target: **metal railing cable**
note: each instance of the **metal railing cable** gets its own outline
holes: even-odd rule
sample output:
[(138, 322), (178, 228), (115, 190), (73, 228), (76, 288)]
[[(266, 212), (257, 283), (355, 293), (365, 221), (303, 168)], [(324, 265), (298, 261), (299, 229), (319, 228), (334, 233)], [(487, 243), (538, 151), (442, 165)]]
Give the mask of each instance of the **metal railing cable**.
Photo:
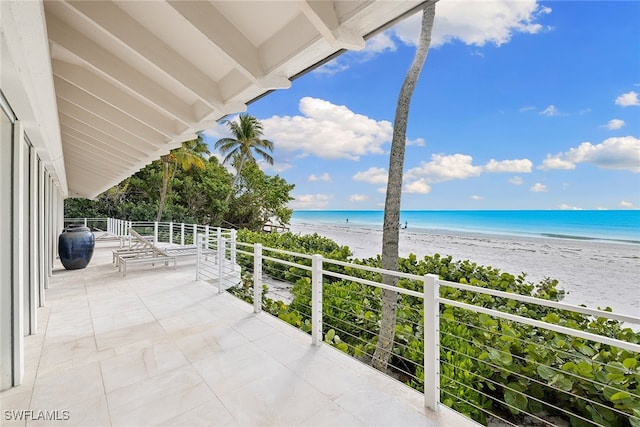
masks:
[[(608, 324), (640, 324), (640, 318), (484, 287), (490, 285), (479, 281), (472, 285), (441, 280), (436, 277), (389, 271), (374, 267), (232, 240), (231, 231), (198, 226), (192, 229), (207, 242), (199, 253), (198, 269), (207, 274), (224, 273), (220, 280), (228, 286), (246, 286), (245, 299), (261, 307), (271, 305), (272, 313), (311, 334), (313, 344), (324, 342), (364, 361), (371, 359), (379, 329), (382, 289), (390, 289), (398, 294), (396, 333), (391, 357), (393, 370), (404, 381), (425, 392), (425, 406), (436, 409), (441, 400), (457, 410), (470, 411), (514, 425), (524, 416), (542, 423), (553, 424), (549, 416), (561, 415), (563, 419), (595, 425), (606, 425), (605, 417), (633, 417), (629, 409), (633, 399), (640, 403), (637, 387), (631, 379), (640, 364), (640, 345), (634, 335), (616, 333)], [(176, 240), (176, 225), (154, 225), (157, 235), (163, 238), (165, 230)], [(381, 284), (381, 275), (394, 275), (398, 280), (398, 287)], [(566, 404), (570, 401), (592, 412), (573, 413)], [(271, 297), (282, 297), (290, 292), (288, 302), (273, 302)], [(261, 293), (263, 285), (268, 287), (266, 296)]]

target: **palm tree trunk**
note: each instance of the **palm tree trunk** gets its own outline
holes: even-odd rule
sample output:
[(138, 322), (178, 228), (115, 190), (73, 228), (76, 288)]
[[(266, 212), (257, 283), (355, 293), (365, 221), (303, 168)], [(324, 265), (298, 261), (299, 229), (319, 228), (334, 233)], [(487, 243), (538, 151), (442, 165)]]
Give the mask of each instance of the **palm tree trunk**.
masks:
[(164, 156), (161, 157), (163, 166), (162, 186), (160, 196), (158, 211), (156, 219), (157, 223), (161, 221), (168, 187), (169, 175), (169, 158)]
[[(398, 97), (390, 157), (384, 215), (382, 254), (382, 269), (397, 271), (398, 267), (399, 245), (399, 230), (402, 186), (405, 152), (407, 123), (411, 99), (420, 74), (428, 53), (435, 14), (435, 1), (428, 4), (423, 11), (421, 31), (419, 42), (414, 59), (408, 71)], [(381, 321), (377, 344), (373, 357), (372, 365), (379, 370), (386, 370), (391, 353), (395, 334), (397, 292), (384, 289), (382, 298)], [(382, 280), (385, 285), (397, 286), (397, 278), (389, 275), (383, 275)]]

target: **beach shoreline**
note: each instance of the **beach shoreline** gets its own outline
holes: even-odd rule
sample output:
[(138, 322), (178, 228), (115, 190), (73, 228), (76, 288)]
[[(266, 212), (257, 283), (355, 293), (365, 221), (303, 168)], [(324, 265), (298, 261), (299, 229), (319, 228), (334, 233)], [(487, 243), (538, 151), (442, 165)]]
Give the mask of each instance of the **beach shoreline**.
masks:
[[(523, 272), (527, 274), (527, 281), (537, 283), (547, 277), (558, 280), (560, 288), (567, 292), (563, 302), (576, 305), (583, 304), (591, 308), (611, 307), (615, 313), (640, 317), (640, 245), (596, 240), (583, 240), (546, 237), (529, 237), (442, 230), (413, 229), (409, 228), (400, 230), (399, 255), (405, 257), (412, 253), (420, 258), (429, 255), (452, 256), (454, 260), (469, 260), (480, 265), (491, 266), (516, 276)], [(297, 234), (318, 234), (350, 248), (355, 258), (369, 258), (381, 253), (382, 241), (382, 231), (380, 227), (349, 224), (320, 224), (302, 221), (292, 221), (290, 231)]]

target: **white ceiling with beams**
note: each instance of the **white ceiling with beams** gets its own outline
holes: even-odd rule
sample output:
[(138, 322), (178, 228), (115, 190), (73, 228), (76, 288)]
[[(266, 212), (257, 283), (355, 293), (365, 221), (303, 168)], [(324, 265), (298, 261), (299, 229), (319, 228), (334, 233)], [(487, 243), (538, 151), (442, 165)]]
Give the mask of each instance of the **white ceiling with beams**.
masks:
[(344, 49), (362, 49), (367, 36), (417, 9), (423, 1), (387, 0), (350, 1), (312, 0), (264, 1), (176, 1), (166, 0), (144, 1), (52, 1), (43, 2), (47, 29), (65, 170), (69, 196), (93, 197), (124, 179), (186, 140), (195, 138), (198, 132), (214, 126), (217, 120), (229, 114), (245, 111), (247, 103), (269, 91), (290, 88), (292, 78)]

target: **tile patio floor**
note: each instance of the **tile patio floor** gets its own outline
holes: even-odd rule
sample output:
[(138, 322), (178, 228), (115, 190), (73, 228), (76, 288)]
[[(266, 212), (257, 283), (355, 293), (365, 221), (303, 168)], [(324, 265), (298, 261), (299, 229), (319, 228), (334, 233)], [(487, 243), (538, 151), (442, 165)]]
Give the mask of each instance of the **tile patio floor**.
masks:
[[(132, 266), (123, 279), (111, 262), (111, 251), (118, 243), (99, 241), (91, 264), (85, 270), (65, 271), (57, 261), (46, 295), (46, 306), (38, 311), (38, 334), (25, 338), (26, 366), (24, 385), (0, 393), (1, 425), (109, 426), (458, 426), (474, 424), (444, 408), (436, 414), (423, 409), (423, 397), (419, 393), (328, 346), (312, 347), (310, 336), (265, 313), (253, 314), (251, 306), (225, 293), (219, 294), (211, 284), (195, 281), (195, 260), (180, 259), (176, 270), (161, 266)], [(68, 421), (8, 421), (5, 410), (68, 411)]]

